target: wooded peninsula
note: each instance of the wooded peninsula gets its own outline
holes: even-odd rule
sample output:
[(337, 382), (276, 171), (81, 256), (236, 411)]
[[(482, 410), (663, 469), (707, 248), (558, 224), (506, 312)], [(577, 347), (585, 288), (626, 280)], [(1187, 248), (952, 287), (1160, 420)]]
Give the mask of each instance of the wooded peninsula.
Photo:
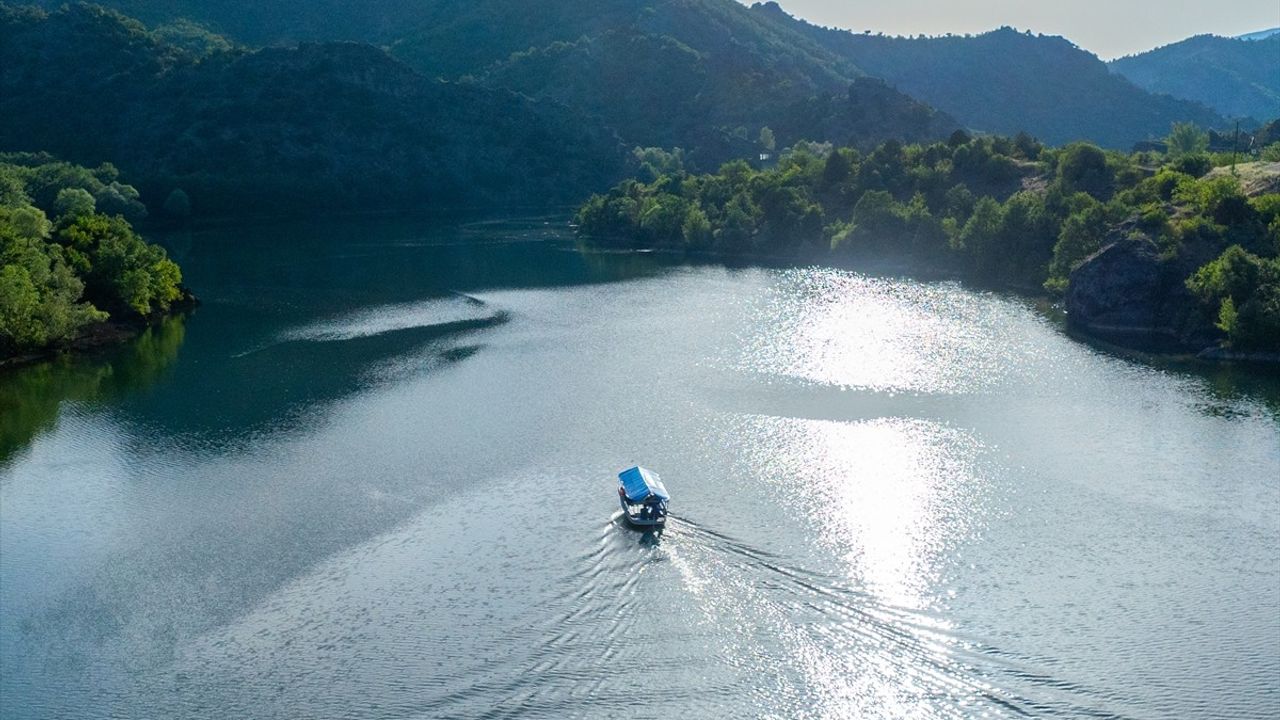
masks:
[[(129, 223), (146, 215), (146, 209), (138, 200), (138, 190), (119, 181), (119, 172), (108, 163), (91, 170), (40, 154), (0, 154), (0, 362), (36, 355), (50, 349), (94, 345), (130, 336), (132, 331), (193, 298), (182, 286), (181, 271), (161, 247), (144, 240)], [(171, 203), (183, 202), (176, 195)]]
[(1198, 352), (1219, 346), (1239, 351), (1280, 351), (1280, 123), (1273, 122), (1260, 133), (1269, 143), (1258, 161), (1240, 164), (1232, 153), (1210, 153), (1209, 135), (1186, 123), (1175, 126), (1162, 151), (1124, 153), (1081, 142), (1049, 149), (1029, 136), (978, 138), (957, 130), (946, 142), (906, 145), (891, 140), (866, 153), (817, 143), (797, 143), (764, 169), (738, 160), (708, 175), (685, 172), (681, 153), (652, 148), (635, 152), (648, 178), (624, 181), (606, 194), (593, 196), (577, 213), (578, 232), (593, 245), (618, 248), (655, 248), (727, 256), (851, 260), (893, 259), (955, 270), (982, 281), (1065, 298), (1072, 325), (1094, 334), (1151, 349)]

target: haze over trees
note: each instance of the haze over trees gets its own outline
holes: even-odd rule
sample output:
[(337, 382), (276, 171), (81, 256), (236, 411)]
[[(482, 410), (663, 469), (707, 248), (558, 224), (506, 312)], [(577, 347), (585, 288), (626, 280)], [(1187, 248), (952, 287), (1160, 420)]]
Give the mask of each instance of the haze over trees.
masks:
[[(532, 4), (526, 0), (284, 0), (267, 5), (249, 0), (103, 0), (156, 25), (187, 18), (251, 46), (334, 40), (360, 41), (387, 48), (392, 55), (423, 75), (518, 91), (536, 98), (550, 99), (600, 119), (628, 145), (679, 145), (714, 168), (720, 160), (750, 154), (760, 126), (770, 126), (784, 145), (802, 138), (869, 146), (885, 139), (924, 140), (944, 136), (957, 126), (1011, 134), (1024, 130), (1055, 144), (1082, 139), (1125, 150), (1136, 141), (1163, 136), (1173, 121), (1190, 121), (1207, 127), (1225, 124), (1221, 116), (1195, 103), (1154, 95), (1111, 73), (1103, 62), (1061, 38), (1029, 36), (1008, 29), (972, 38), (881, 38), (816, 27), (790, 17), (774, 2), (748, 8), (733, 0), (542, 0)], [(846, 101), (850, 85), (868, 76), (886, 83), (861, 87), (855, 101)], [(62, 0), (43, 0), (51, 8)]]
[(1280, 34), (1273, 34), (1264, 38), (1251, 40), (1201, 35), (1135, 55), (1118, 59), (1109, 63), (1112, 69), (1148, 91), (1198, 101), (1229, 117), (1244, 117), (1262, 121), (1280, 117)]
[(1054, 145), (1085, 139), (1113, 149), (1126, 149), (1139, 140), (1162, 137), (1172, 122), (1183, 121), (1210, 127), (1225, 125), (1220, 115), (1197, 103), (1149, 93), (1110, 71), (1100, 59), (1061, 37), (1034, 35), (1006, 27), (976, 36), (921, 37), (886, 37), (818, 27), (788, 16), (775, 2), (754, 5), (753, 12), (773, 18), (779, 24), (791, 24), (832, 52), (913, 97), (951, 115), (965, 127), (988, 132), (1010, 134), (1026, 131)]

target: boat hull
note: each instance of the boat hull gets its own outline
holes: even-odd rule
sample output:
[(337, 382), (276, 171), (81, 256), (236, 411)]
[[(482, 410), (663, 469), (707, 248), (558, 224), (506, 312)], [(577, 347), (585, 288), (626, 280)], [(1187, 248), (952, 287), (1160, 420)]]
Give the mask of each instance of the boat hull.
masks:
[(632, 512), (631, 508), (624, 498), (621, 503), (623, 517), (632, 526), (640, 528), (655, 528), (665, 526), (666, 518), (666, 511), (647, 516)]
[(646, 528), (665, 527), (665, 518), (651, 519), (643, 519), (634, 515), (624, 513), (624, 517), (629, 524), (635, 527)]

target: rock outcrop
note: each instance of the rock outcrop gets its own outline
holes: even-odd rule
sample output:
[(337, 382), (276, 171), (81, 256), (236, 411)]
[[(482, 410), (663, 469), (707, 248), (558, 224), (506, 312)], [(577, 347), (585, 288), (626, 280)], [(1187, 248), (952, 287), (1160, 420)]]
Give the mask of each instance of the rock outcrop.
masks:
[(1198, 352), (1217, 344), (1218, 332), (1184, 283), (1189, 271), (1183, 262), (1163, 259), (1158, 248), (1148, 237), (1131, 234), (1111, 241), (1072, 272), (1066, 299), (1069, 324), (1075, 329), (1114, 343), (1146, 350), (1164, 352)]

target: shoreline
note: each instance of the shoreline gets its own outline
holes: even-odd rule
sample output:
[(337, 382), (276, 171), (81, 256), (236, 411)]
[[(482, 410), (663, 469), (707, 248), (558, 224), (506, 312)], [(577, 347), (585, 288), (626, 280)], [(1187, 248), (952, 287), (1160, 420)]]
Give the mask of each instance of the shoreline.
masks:
[(134, 225), (141, 232), (163, 235), (186, 230), (195, 231), (247, 227), (308, 221), (328, 221), (407, 219), (437, 219), (534, 217), (557, 216), (571, 217), (575, 205), (563, 203), (542, 204), (532, 203), (527, 205), (503, 206), (503, 212), (494, 214), (491, 205), (452, 205), (433, 207), (416, 206), (399, 208), (322, 210), (312, 213), (289, 211), (272, 213), (220, 214), (198, 215), (184, 221), (178, 222), (156, 218), (144, 218)]
[(86, 326), (73, 338), (66, 342), (11, 357), (0, 359), (0, 375), (64, 356), (87, 356), (120, 346), (140, 336), (147, 330), (158, 325), (169, 318), (190, 313), (200, 305), (199, 299), (184, 288), (184, 297), (175, 302), (168, 312), (146, 318), (127, 320), (117, 320), (109, 319)]
[(580, 247), (592, 252), (650, 253), (720, 264), (729, 267), (739, 266), (774, 267), (786, 265), (812, 265), (855, 271), (891, 274), (929, 281), (947, 280), (960, 282), (977, 291), (1006, 293), (1031, 303), (1040, 311), (1050, 310), (1059, 315), (1065, 334), (1074, 340), (1091, 344), (1114, 354), (1136, 358), (1202, 364), (1207, 366), (1244, 365), (1270, 371), (1280, 371), (1280, 353), (1235, 350), (1218, 345), (1198, 349), (1184, 346), (1171, 347), (1169, 342), (1125, 342), (1140, 337), (1167, 338), (1160, 328), (1128, 328), (1123, 332), (1096, 331), (1072, 321), (1065, 308), (1064, 300), (1024, 286), (985, 282), (959, 269), (940, 266), (912, 259), (875, 257), (834, 257), (817, 253), (801, 253), (789, 256), (748, 253), (731, 255), (712, 251), (691, 251), (674, 248), (615, 248), (593, 245), (587, 237), (576, 234), (576, 227), (570, 227), (575, 230), (575, 240)]

